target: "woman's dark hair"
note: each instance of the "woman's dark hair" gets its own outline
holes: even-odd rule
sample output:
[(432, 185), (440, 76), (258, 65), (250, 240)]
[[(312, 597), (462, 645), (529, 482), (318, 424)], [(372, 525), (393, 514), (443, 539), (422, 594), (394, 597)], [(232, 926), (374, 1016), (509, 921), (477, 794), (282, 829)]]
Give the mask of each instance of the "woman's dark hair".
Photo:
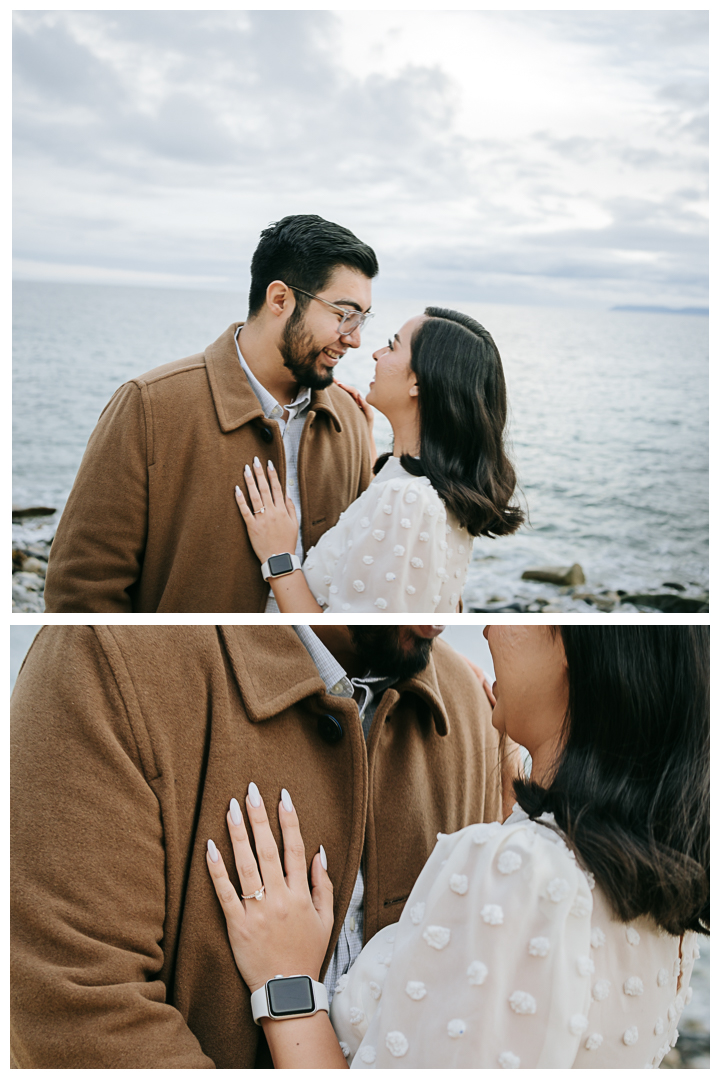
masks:
[[(420, 442), (419, 458), (403, 455), (400, 463), (410, 474), (426, 476), (458, 520), (473, 535), (500, 536), (516, 531), (525, 519), (520, 507), (510, 504), (516, 485), (515, 471), (505, 452), (504, 439), (507, 411), (505, 380), (500, 356), (491, 335), (471, 317), (448, 309), (429, 307), (425, 311), (427, 318), (416, 328), (411, 341), (411, 368), (416, 376), (419, 390)], [(377, 473), (388, 457), (382, 455), (374, 467)]]
[[(248, 306), (248, 319), (257, 314), (265, 302), (267, 288), (272, 281), (279, 280), (316, 295), (327, 285), (334, 271), (341, 266), (356, 270), (371, 279), (378, 274), (378, 264), (374, 251), (360, 240), (348, 229), (315, 215), (292, 215), (268, 226), (262, 233), (251, 263), (251, 284)], [(302, 313), (310, 302), (310, 298), (299, 292), (295, 294), (297, 312)]]
[(567, 660), (569, 702), (565, 725), (565, 740), (548, 788), (524, 779), (514, 782), (517, 801), (532, 819), (549, 811), (582, 862), (594, 875), (618, 918), (625, 922), (647, 914), (669, 933), (677, 936), (690, 929), (709, 934), (709, 626), (572, 627), (552, 628), (561, 634)]

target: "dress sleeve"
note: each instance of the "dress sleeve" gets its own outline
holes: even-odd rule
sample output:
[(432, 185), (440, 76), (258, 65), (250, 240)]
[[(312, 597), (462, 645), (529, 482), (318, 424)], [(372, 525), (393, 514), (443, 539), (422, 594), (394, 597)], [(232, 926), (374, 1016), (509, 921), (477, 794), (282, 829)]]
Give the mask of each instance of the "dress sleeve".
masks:
[[(563, 843), (547, 837), (547, 832), (526, 821), (509, 825), (474, 825), (440, 841), (423, 870), (402, 914), (378, 1005), (351, 1065), (355, 1068), (569, 1068), (573, 1064), (586, 1028), (591, 998), (590, 918), (593, 906), (590, 884)], [(353, 992), (351, 970), (348, 991)]]
[(438, 495), (430, 485), (421, 478), (408, 477), (374, 485), (366, 495), (364, 513), (359, 519), (356, 534), (350, 538), (329, 582), (327, 598), (329, 612), (356, 611), (433, 612), (440, 602), (440, 588), (447, 575), (443, 545), (446, 539), (446, 512)]

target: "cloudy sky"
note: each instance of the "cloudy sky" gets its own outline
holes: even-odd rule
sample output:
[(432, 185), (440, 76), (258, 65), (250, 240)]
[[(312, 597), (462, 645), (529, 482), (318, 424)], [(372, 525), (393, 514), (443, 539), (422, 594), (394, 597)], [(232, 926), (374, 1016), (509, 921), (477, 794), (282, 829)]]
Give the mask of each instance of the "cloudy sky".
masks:
[(708, 15), (701, 11), (250, 11), (18, 11), (14, 16), (15, 277), (29, 279), (247, 289), (249, 259), (261, 228), (288, 213), (317, 213), (345, 224), (376, 249), (382, 270), (375, 296), (408, 297), (431, 286), (436, 299), (605, 306), (621, 303), (707, 305), (707, 139)]

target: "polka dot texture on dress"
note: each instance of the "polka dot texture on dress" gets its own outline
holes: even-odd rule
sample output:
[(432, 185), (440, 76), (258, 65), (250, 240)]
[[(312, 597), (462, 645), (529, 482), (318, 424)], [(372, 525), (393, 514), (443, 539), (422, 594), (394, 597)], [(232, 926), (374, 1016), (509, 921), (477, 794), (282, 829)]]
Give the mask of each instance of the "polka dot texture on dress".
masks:
[(448, 613), (455, 612), (465, 582), (472, 549), (472, 538), (449, 513), (426, 477), (413, 477), (403, 469), (398, 459), (390, 458), (366, 491), (345, 512), (341, 520), (324, 534), (308, 554), (303, 568), (309, 587), (326, 611), (398, 612), (409, 611)]

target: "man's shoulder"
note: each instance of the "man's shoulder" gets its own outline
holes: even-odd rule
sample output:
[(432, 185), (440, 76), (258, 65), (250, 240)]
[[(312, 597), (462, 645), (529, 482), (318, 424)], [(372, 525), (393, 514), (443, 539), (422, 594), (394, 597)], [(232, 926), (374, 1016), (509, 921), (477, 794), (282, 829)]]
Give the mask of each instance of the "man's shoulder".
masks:
[(442, 694), (454, 700), (465, 699), (469, 702), (478, 702), (482, 705), (487, 704), (487, 699), (481, 684), (464, 657), (445, 641), (438, 639), (434, 642), (432, 654), (439, 687)]
[(129, 380), (139, 386), (150, 386), (176, 376), (182, 376), (206, 368), (205, 353), (201, 352), (173, 361), (164, 364), (136, 376)]
[(207, 380), (208, 358), (212, 357), (216, 363), (229, 363), (233, 371), (239, 366), (234, 341), (234, 334), (240, 324), (236, 323), (227, 328), (218, 339), (202, 351), (168, 362), (143, 373), (128, 381), (140, 386), (151, 386), (160, 390), (164, 382), (178, 378), (184, 379), (193, 377)]
[(349, 425), (363, 431), (367, 429), (367, 422), (361, 410), (348, 393), (333, 382), (325, 391), (328, 396), (331, 405), (344, 425)]

